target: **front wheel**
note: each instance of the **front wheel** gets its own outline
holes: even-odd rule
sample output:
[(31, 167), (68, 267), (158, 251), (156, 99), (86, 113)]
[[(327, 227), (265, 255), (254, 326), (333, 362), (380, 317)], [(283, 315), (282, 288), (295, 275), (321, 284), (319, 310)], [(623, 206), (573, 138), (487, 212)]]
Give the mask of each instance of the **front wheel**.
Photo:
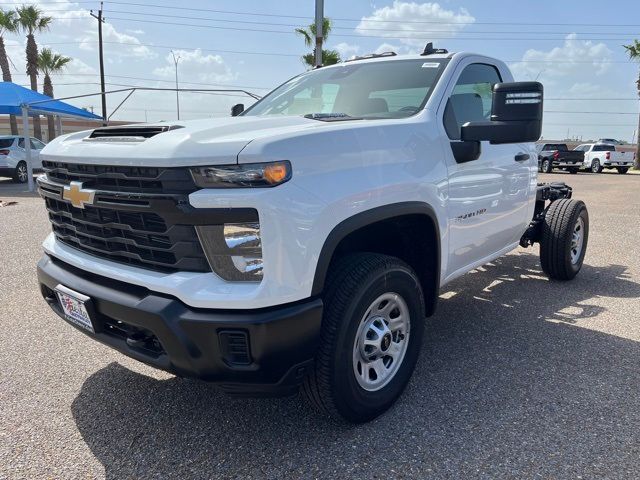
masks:
[(26, 183), (28, 180), (28, 171), (26, 162), (20, 161), (16, 167), (14, 171), (13, 178), (15, 182), (20, 183)]
[(582, 201), (567, 199), (563, 199), (553, 202), (547, 209), (542, 227), (542, 235), (540, 245), (540, 256), (542, 269), (550, 278), (560, 280), (569, 280), (574, 278), (582, 267), (587, 247), (589, 230), (589, 219), (586, 206)]
[(594, 159), (592, 162), (591, 167), (591, 172), (594, 173), (601, 173), (603, 169), (598, 159)]
[(617, 170), (619, 174), (626, 174), (628, 172), (629, 168), (630, 167), (617, 167)]
[(338, 261), (331, 269), (324, 298), (325, 306), (320, 344), (315, 367), (305, 380), (302, 391), (307, 400), (324, 413), (355, 423), (370, 421), (390, 408), (405, 388), (415, 367), (422, 341), (425, 313), (421, 287), (416, 275), (408, 265), (396, 258), (377, 254), (363, 253), (348, 256)]

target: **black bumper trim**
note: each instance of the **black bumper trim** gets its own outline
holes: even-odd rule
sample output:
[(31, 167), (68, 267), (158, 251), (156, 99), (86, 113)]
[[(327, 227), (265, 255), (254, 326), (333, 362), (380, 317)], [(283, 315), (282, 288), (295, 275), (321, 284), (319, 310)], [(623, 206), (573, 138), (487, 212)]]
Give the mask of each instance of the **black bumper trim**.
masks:
[[(38, 264), (38, 276), (43, 296), (55, 313), (64, 318), (60, 305), (52, 291), (59, 283), (90, 298), (90, 310), (96, 331), (95, 335), (69, 322), (87, 335), (133, 358), (152, 366), (181, 376), (197, 378), (217, 383), (224, 390), (239, 395), (276, 395), (293, 393), (312, 364), (319, 338), (323, 304), (319, 298), (264, 309), (244, 310), (216, 310), (192, 308), (173, 297), (150, 291), (144, 288), (102, 277), (71, 266), (54, 257), (45, 254)], [(246, 332), (249, 338), (251, 363), (247, 365), (234, 365), (225, 361), (218, 337), (219, 332), (231, 330)], [(151, 333), (161, 345), (160, 353), (138, 348), (136, 343), (110, 333), (107, 327), (118, 320), (130, 328)]]

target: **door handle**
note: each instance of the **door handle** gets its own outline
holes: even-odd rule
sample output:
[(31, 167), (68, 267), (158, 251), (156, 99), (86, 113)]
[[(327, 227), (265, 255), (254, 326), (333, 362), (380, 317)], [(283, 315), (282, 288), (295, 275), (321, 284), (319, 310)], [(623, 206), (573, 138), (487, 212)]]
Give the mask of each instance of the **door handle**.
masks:
[(515, 155), (515, 161), (520, 162), (526, 161), (530, 159), (530, 154), (526, 153), (519, 153)]

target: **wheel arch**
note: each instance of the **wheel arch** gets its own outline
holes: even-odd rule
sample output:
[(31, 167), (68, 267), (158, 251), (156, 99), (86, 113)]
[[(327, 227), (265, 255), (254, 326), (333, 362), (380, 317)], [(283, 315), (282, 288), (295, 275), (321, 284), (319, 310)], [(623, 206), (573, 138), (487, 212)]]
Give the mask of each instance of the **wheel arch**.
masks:
[(312, 289), (312, 295), (320, 295), (324, 288), (328, 271), (335, 260), (348, 253), (363, 251), (393, 255), (408, 263), (416, 272), (420, 280), (425, 300), (425, 309), (429, 317), (435, 310), (439, 291), (441, 260), (441, 239), (436, 211), (427, 203), (416, 201), (391, 204), (363, 211), (344, 220), (334, 227), (323, 244), (316, 267)]

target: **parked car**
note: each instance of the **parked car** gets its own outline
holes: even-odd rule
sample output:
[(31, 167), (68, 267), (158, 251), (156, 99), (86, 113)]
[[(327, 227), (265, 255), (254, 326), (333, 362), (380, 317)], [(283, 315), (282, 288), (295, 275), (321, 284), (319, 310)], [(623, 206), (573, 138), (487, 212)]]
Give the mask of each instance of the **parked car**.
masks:
[(540, 172), (549, 173), (555, 168), (563, 169), (573, 174), (577, 173), (583, 165), (584, 154), (581, 151), (569, 150), (567, 144), (559, 144), (538, 144), (536, 147), (538, 154), (538, 168)]
[(229, 393), (249, 395), (302, 393), (322, 412), (354, 422), (368, 421), (387, 410), (401, 394), (413, 373), (423, 341), (426, 317), (434, 313), (442, 285), (518, 247), (540, 243), (541, 267), (551, 279), (571, 280), (581, 269), (587, 245), (589, 221), (585, 203), (571, 199), (571, 188), (563, 184), (538, 184), (534, 142), (541, 136), (543, 93), (540, 82), (515, 82), (505, 62), (486, 56), (437, 50), (428, 45), (422, 55), (375, 55), (305, 72), (280, 86), (236, 117), (103, 128), (56, 137), (41, 153), (46, 174), (37, 180), (53, 226), (37, 269), (42, 295), (54, 312), (87, 335), (138, 360), (178, 375), (213, 381)]
[[(20, 136), (0, 136), (0, 176), (12, 177), (17, 183), (26, 183), (28, 179), (28, 175), (24, 137)], [(42, 163), (40, 157), (40, 151), (44, 148), (45, 144), (36, 138), (30, 137), (31, 147), (32, 169), (42, 169)]]
[(608, 144), (594, 143), (596, 144), (583, 144), (578, 146), (573, 150), (584, 152), (584, 160), (583, 167), (588, 170), (594, 173), (598, 173), (602, 172), (603, 168), (616, 168), (620, 174), (626, 174), (629, 169), (633, 166), (635, 157), (635, 152), (618, 152), (614, 145)]

